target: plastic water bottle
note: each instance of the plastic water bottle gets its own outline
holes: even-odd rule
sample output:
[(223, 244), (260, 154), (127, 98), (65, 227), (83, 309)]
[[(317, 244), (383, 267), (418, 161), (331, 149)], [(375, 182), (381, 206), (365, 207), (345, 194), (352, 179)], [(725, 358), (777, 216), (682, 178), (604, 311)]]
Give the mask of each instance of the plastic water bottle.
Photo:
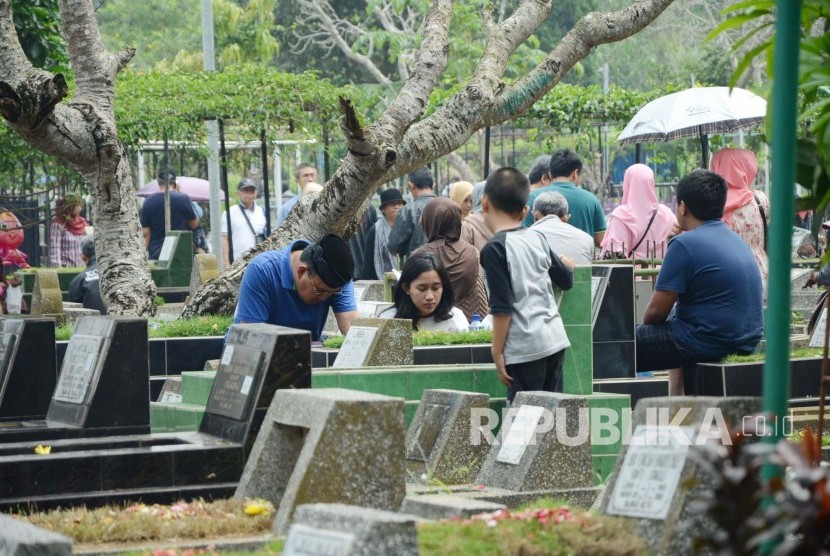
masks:
[(471, 322), (469, 326), (469, 331), (473, 332), (474, 331), (478, 331), (482, 329), (482, 323), (480, 314), (473, 314)]

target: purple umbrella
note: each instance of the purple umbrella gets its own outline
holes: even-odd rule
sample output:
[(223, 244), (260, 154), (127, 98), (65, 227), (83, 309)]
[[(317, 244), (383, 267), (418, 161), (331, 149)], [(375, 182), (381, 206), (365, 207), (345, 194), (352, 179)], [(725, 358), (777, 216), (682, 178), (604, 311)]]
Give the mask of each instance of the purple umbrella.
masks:
[[(180, 176), (176, 180), (178, 190), (188, 195), (192, 201), (209, 201), (210, 197), (210, 183), (206, 180), (194, 177)], [(141, 187), (135, 195), (142, 197), (147, 197), (155, 193), (159, 192), (158, 181), (154, 180)], [(220, 188), (219, 195), (220, 201), (225, 199), (224, 192)]]

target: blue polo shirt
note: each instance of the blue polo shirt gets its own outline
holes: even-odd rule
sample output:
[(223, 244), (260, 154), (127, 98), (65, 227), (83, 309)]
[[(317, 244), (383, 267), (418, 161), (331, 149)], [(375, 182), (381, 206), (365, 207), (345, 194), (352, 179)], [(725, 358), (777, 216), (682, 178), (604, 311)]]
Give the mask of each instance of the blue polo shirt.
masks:
[(316, 304), (306, 304), (296, 293), (290, 257), (292, 251), (306, 246), (309, 242), (305, 240), (296, 240), (284, 249), (264, 252), (253, 258), (245, 269), (239, 293), (239, 298), (234, 317), (234, 323), (246, 322), (253, 323), (261, 322), (311, 331), (312, 340), (319, 340), (329, 312), (330, 307), (336, 313), (356, 311), (353, 282), (349, 281), (343, 286), (342, 291)]
[(676, 341), (696, 353), (715, 358), (737, 352), (753, 352), (763, 335), (762, 283), (758, 265), (752, 252), (742, 238), (733, 232), (720, 220), (710, 220), (701, 224), (691, 231), (678, 235), (669, 244), (654, 289), (661, 291), (677, 292), (676, 317), (667, 321)]

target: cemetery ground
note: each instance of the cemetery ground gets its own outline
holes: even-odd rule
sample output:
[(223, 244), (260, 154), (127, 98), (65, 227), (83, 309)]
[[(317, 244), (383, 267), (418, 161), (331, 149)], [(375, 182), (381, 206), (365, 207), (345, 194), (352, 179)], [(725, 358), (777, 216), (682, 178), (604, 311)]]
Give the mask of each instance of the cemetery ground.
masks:
[[(168, 505), (135, 504), (86, 510), (81, 508), (23, 515), (30, 523), (74, 538), (76, 554), (102, 553), (169, 556), (204, 554), (276, 555), (281, 553), (285, 541), (268, 535), (274, 514), (274, 507), (266, 501), (229, 499), (210, 502), (199, 500)], [(458, 518), (419, 523), (418, 540), (420, 555), (462, 554), (469, 555), (523, 554), (546, 555), (572, 554), (598, 555), (643, 554), (646, 550), (644, 541), (637, 536), (624, 518), (597, 515), (546, 497), (511, 511), (500, 511), (481, 514), (465, 519)]]

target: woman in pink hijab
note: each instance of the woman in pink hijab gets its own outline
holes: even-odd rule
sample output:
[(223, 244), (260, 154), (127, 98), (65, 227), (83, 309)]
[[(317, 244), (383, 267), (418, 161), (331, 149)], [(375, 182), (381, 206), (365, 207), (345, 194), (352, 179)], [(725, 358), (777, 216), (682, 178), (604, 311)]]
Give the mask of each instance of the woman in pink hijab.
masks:
[(712, 158), (710, 169), (725, 179), (728, 187), (723, 219), (727, 226), (744, 240), (752, 251), (758, 264), (764, 287), (765, 299), (768, 277), (768, 261), (766, 251), (766, 230), (769, 223), (770, 210), (769, 199), (761, 192), (750, 189), (758, 172), (756, 156), (751, 150), (728, 148), (719, 150)]
[(601, 244), (601, 257), (604, 258), (614, 253), (625, 258), (647, 258), (653, 254), (659, 258), (663, 256), (668, 236), (677, 222), (673, 211), (665, 205), (659, 203), (656, 195), (654, 174), (651, 168), (642, 164), (634, 164), (627, 169), (624, 176), (622, 204), (612, 211), (605, 235)]

